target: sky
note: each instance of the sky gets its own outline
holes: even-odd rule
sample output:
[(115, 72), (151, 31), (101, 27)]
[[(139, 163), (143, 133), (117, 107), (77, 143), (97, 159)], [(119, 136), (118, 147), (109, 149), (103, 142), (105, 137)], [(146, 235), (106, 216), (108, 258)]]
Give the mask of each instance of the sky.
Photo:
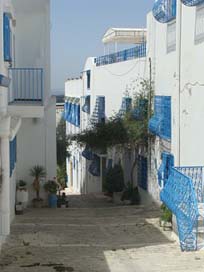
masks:
[(154, 0), (85, 0), (51, 0), (51, 63), (52, 70), (51, 74), (52, 82), (52, 93), (64, 93), (64, 83), (67, 78), (75, 77), (79, 77), (81, 72), (82, 71), (87, 57), (90, 57), (103, 55), (103, 49), (102, 38), (107, 29), (111, 27), (133, 27), (135, 28), (146, 27), (146, 15), (152, 8)]

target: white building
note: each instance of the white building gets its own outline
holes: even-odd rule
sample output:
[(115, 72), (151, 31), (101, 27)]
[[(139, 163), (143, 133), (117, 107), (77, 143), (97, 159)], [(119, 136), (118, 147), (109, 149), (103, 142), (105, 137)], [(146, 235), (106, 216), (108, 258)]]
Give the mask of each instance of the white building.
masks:
[[(107, 54), (103, 56), (94, 58), (88, 58), (86, 62), (80, 79), (74, 79), (68, 80), (65, 84), (65, 96), (67, 99), (67, 108), (64, 110), (67, 115), (67, 135), (75, 134), (88, 128), (91, 120), (97, 122), (102, 122), (120, 111), (123, 101), (137, 91), (138, 85), (145, 77), (146, 73), (146, 29), (125, 29), (111, 28), (105, 34), (103, 38), (104, 50)], [(88, 160), (84, 157), (82, 151), (85, 149), (74, 145), (70, 149), (71, 156), (68, 160), (67, 165), (69, 184), (73, 188), (74, 192), (81, 193), (102, 192), (103, 188), (103, 179), (108, 159), (113, 159), (113, 163), (117, 163), (120, 157), (120, 150), (118, 155), (112, 154), (111, 158), (105, 154), (95, 154), (95, 174), (89, 169), (93, 167), (94, 160)], [(78, 105), (78, 120), (74, 120), (70, 117), (72, 110), (69, 106), (74, 105)], [(115, 53), (110, 53), (108, 47), (110, 48), (112, 43), (115, 45)], [(121, 50), (117, 51), (119, 47), (124, 46), (130, 47), (131, 43), (131, 48)], [(75, 122), (79, 120), (81, 122)]]
[[(56, 174), (56, 123), (55, 98), (51, 96), (50, 87), (50, 0), (20, 0), (16, 1), (4, 0), (0, 3), (0, 41), (0, 48), (2, 53), (0, 57), (0, 74), (3, 74), (0, 90), (0, 143), (1, 157), (0, 161), (1, 169), (0, 217), (0, 238), (3, 241), (10, 231), (10, 224), (14, 217), (15, 211), (15, 202), (16, 182), (19, 180), (24, 180), (28, 183), (29, 197), (30, 202), (34, 196), (32, 185), (32, 178), (29, 174), (29, 169), (35, 165), (40, 165), (44, 166), (47, 172), (47, 178), (53, 178)], [(10, 80), (10, 86), (7, 81), (8, 77)]]

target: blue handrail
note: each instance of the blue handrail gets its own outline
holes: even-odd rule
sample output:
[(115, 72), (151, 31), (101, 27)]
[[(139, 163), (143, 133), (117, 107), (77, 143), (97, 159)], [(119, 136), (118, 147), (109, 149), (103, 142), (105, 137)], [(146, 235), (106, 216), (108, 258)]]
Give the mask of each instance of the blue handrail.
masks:
[(128, 49), (114, 53), (107, 55), (102, 56), (95, 58), (96, 67), (97, 66), (101, 66), (116, 63), (125, 61), (133, 59), (146, 57), (146, 43), (142, 43), (144, 44), (140, 44), (133, 48)]
[(176, 17), (176, 8), (177, 0), (157, 0), (154, 4), (152, 11), (153, 15), (158, 22), (163, 23), (167, 23), (175, 19)]
[(203, 3), (204, 3), (204, 0), (181, 0), (183, 4), (190, 7), (199, 5)]
[(9, 90), (9, 102), (42, 102), (43, 100), (43, 83), (44, 85), (43, 79), (44, 77), (42, 68), (10, 68), (9, 71), (9, 77), (11, 78), (11, 82)]

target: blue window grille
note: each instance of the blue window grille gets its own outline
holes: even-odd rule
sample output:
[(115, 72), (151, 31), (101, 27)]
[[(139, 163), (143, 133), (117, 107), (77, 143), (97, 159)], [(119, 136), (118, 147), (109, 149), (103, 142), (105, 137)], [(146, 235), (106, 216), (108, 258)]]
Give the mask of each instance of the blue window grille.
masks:
[(158, 136), (163, 139), (170, 140), (171, 138), (171, 97), (169, 96), (155, 96), (154, 107), (154, 113), (153, 117), (149, 120), (149, 131), (153, 134)]
[(91, 85), (91, 71), (89, 70), (86, 71), (87, 79), (87, 89), (90, 89)]
[(101, 123), (105, 122), (105, 97), (103, 96), (97, 96), (96, 98), (96, 102), (94, 110), (91, 118), (91, 122), (94, 124)]
[(102, 66), (111, 64), (125, 61), (133, 59), (141, 58), (146, 57), (146, 43), (142, 43), (144, 44), (138, 44), (136, 47), (128, 49), (114, 53), (111, 54), (98, 57), (95, 60), (96, 66)]
[(4, 13), (3, 18), (3, 30), (4, 48), (4, 61), (9, 62), (13, 61), (12, 60), (12, 34), (10, 24), (10, 14), (6, 13)]
[(43, 69), (41, 68), (13, 68), (9, 69), (9, 77), (11, 80), (11, 82), (9, 90), (9, 102), (27, 102), (25, 101), (32, 102), (42, 102), (43, 100), (43, 88), (44, 80)]
[(100, 175), (101, 170), (100, 169), (100, 157), (95, 154), (94, 153), (92, 163), (90, 164), (89, 169), (89, 173), (94, 176), (97, 177), (101, 176)]
[(195, 6), (197, 6), (203, 3), (204, 3), (204, 0), (181, 0), (183, 4), (190, 7)]
[(73, 99), (73, 97), (70, 101), (66, 101), (64, 105), (64, 118), (67, 122), (72, 124), (77, 127), (80, 127), (80, 108), (79, 99)]
[(15, 168), (16, 163), (17, 159), (17, 141), (16, 137), (11, 141), (10, 142), (9, 149), (10, 149), (9, 153), (10, 151), (10, 177), (11, 177)]
[(165, 152), (163, 152), (162, 155), (162, 162), (158, 170), (158, 181), (160, 188), (163, 188), (165, 185), (169, 177), (170, 173), (171, 170), (174, 165), (174, 156), (172, 154)]
[(128, 112), (130, 112), (132, 108), (132, 98), (128, 97), (123, 97), (122, 99), (122, 103), (121, 107), (119, 111), (119, 116), (122, 117)]
[(184, 251), (192, 251), (198, 249), (198, 238), (197, 234), (198, 228), (198, 220), (199, 214), (198, 203), (203, 203), (204, 198), (203, 195), (203, 190), (204, 178), (203, 180), (204, 167), (198, 167), (175, 167), (171, 169), (170, 175), (166, 184), (161, 192), (161, 199), (166, 205), (175, 215), (177, 220), (177, 224), (180, 242), (181, 250)]
[(153, 15), (158, 22), (163, 23), (167, 23), (175, 19), (176, 17), (176, 10), (177, 0), (158, 0), (154, 3), (153, 10), (152, 8)]
[(147, 172), (148, 166), (147, 162), (147, 158), (146, 158), (143, 156), (139, 155), (138, 158), (138, 186), (145, 190), (147, 190), (148, 185)]
[(141, 99), (139, 100), (139, 104), (132, 112), (132, 117), (136, 120), (145, 120), (143, 119), (147, 117), (148, 109), (148, 100), (146, 99)]
[(88, 160), (92, 160), (93, 158), (93, 153), (90, 148), (89, 149), (86, 145), (86, 147), (82, 153), (82, 156)]
[(90, 102), (91, 96), (89, 95), (87, 96), (85, 96), (85, 101), (83, 106), (82, 107), (82, 111), (88, 114), (90, 114)]

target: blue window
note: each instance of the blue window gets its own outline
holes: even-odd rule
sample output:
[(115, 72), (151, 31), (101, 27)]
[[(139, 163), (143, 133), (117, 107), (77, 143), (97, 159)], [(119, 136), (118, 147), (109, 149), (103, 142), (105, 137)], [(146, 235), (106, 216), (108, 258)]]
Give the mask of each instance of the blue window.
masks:
[(4, 61), (9, 62), (13, 61), (12, 60), (12, 34), (10, 24), (10, 15), (8, 13), (4, 13), (3, 20), (3, 30), (4, 46)]
[(89, 70), (86, 71), (87, 79), (87, 89), (90, 89), (91, 87), (91, 71)]

